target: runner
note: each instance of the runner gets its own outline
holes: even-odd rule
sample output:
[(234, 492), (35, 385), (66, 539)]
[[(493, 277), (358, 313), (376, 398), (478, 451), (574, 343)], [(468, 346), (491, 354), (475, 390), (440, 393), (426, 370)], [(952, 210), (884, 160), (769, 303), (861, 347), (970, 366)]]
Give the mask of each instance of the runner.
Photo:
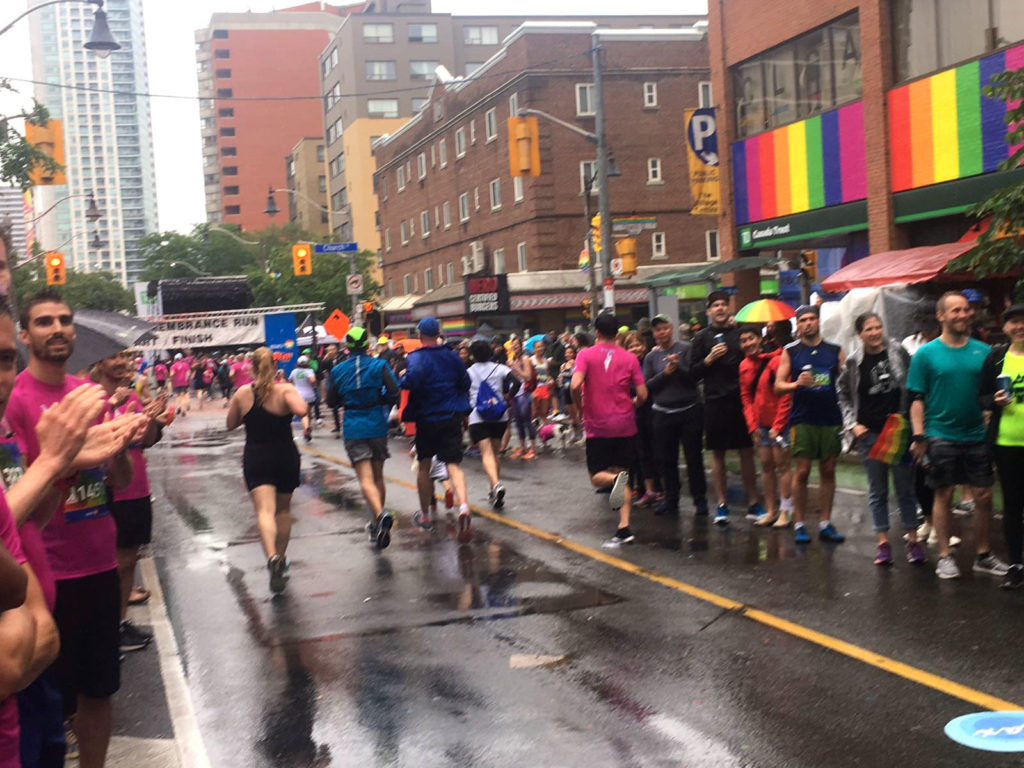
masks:
[(387, 360), (369, 356), (369, 336), (364, 328), (355, 325), (346, 333), (345, 342), (350, 355), (347, 360), (332, 365), (328, 384), (337, 399), (337, 405), (345, 410), (343, 423), (345, 447), (360, 484), (363, 495), (370, 509), (369, 536), (380, 550), (389, 546), (393, 518), (384, 508), (386, 489), (383, 473), (384, 464), (389, 455), (387, 440), (388, 412), (398, 400), (398, 383)]
[(258, 527), (267, 562), (271, 592), (276, 594), (285, 590), (288, 562), (285, 557), (291, 530), (290, 504), (292, 494), (300, 483), (299, 470), (301, 461), (290, 429), (293, 416), (306, 417), (308, 413), (306, 402), (292, 385), (286, 382), (275, 383), (276, 368), (270, 349), (261, 346), (253, 354), (254, 382), (238, 389), (232, 398), (227, 416), (227, 429), (231, 431), (244, 424), (246, 432), (246, 442), (243, 455), (243, 471), (245, 483), (258, 517)]
[(190, 407), (189, 385), (192, 377), (191, 365), (180, 352), (174, 355), (174, 361), (170, 367), (169, 374), (174, 394), (176, 398), (175, 407), (177, 414), (184, 418)]
[(472, 534), (465, 476), (460, 465), (463, 457), (462, 422), (471, 409), (469, 400), (470, 378), (459, 356), (449, 348), (438, 344), (440, 326), (434, 317), (421, 319), (417, 327), (422, 346), (408, 355), (408, 365), (400, 386), (411, 394), (402, 419), (416, 421), (415, 445), (419, 464), (417, 475), (420, 509), (414, 516), (414, 523), (425, 529), (431, 528), (430, 503), (433, 496), (433, 482), (430, 476), (430, 461), (434, 456), (447, 464), (459, 506), (458, 539), (462, 542), (470, 541)]
[(595, 488), (610, 488), (609, 499), (610, 508), (619, 512), (619, 522), (614, 536), (606, 542), (604, 546), (615, 547), (634, 542), (634, 536), (630, 529), (631, 498), (628, 468), (634, 464), (636, 426), (634, 410), (647, 399), (647, 391), (637, 358), (616, 344), (618, 328), (614, 315), (601, 313), (595, 321), (598, 343), (579, 352), (571, 384), (573, 399), (582, 412), (586, 436), (587, 469)]
[(532, 420), (532, 395), (537, 383), (537, 376), (530, 356), (524, 353), (522, 340), (518, 337), (512, 337), (508, 345), (509, 361), (508, 366), (520, 381), (520, 387), (511, 405), (513, 419), (515, 423), (521, 446), (508, 455), (509, 460), (520, 458), (531, 460), (536, 458), (536, 443), (537, 439), (536, 428)]
[(503, 509), (506, 491), (500, 480), (500, 446), (509, 422), (508, 402), (514, 398), (520, 386), (520, 382), (508, 367), (492, 360), (493, 355), (491, 347), (486, 341), (479, 340), (471, 343), (470, 352), (474, 363), (468, 369), (470, 384), (469, 400), (473, 407), (469, 417), (469, 430), (470, 440), (479, 446), (483, 467), (489, 481), (488, 501), (494, 509)]
[(312, 417), (312, 411), (318, 398), (316, 392), (317, 388), (316, 373), (311, 367), (309, 357), (300, 354), (296, 366), (289, 375), (289, 380), (294, 386), (307, 405), (307, 414), (302, 417), (303, 437), (306, 443), (311, 442), (313, 426)]
[(812, 540), (805, 527), (807, 507), (807, 487), (812, 464), (819, 461), (820, 496), (819, 539), (840, 544), (845, 539), (830, 521), (835, 491), (835, 466), (842, 449), (841, 437), (842, 421), (836, 390), (837, 378), (845, 363), (845, 355), (840, 347), (823, 340), (820, 334), (819, 311), (816, 306), (805, 305), (798, 309), (796, 315), (798, 340), (786, 346), (782, 351), (775, 383), (775, 393), (781, 395), (791, 394), (790, 425), (791, 454), (796, 461), (795, 484), (793, 489), (794, 541), (799, 544), (807, 544)]
[(889, 530), (888, 488), (890, 469), (905, 532), (907, 561), (913, 564), (925, 564), (925, 553), (917, 539), (917, 507), (914, 489), (914, 470), (904, 455), (887, 454), (887, 448), (907, 426), (905, 419), (909, 404), (906, 395), (906, 378), (911, 358), (897, 341), (886, 341), (880, 316), (871, 311), (856, 317), (855, 326), (863, 347), (848, 358), (836, 385), (845, 428), (861, 458), (869, 483), (868, 501), (878, 542), (874, 564), (882, 566), (892, 565), (893, 561)]
[(739, 383), (739, 366), (743, 358), (739, 343), (737, 329), (730, 324), (729, 296), (722, 290), (710, 292), (707, 300), (708, 314), (712, 325), (698, 332), (692, 342), (691, 374), (704, 382), (705, 412), (705, 439), (707, 448), (712, 451), (712, 480), (717, 496), (717, 508), (713, 523), (723, 527), (728, 525), (726, 451), (738, 450), (740, 457), (740, 470), (748, 505), (747, 518), (757, 520), (765, 511), (758, 499), (752, 441), (745, 421)]
[(162, 358), (157, 360), (153, 367), (153, 375), (156, 385), (156, 394), (166, 393), (168, 374), (168, 365)]

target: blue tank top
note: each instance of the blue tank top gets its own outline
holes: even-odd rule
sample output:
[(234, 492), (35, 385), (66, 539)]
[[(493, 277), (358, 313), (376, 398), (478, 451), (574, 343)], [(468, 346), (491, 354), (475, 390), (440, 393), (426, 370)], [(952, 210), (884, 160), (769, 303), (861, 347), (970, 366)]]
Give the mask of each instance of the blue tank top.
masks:
[(793, 391), (790, 424), (808, 424), (822, 426), (842, 426), (842, 417), (837, 398), (836, 383), (839, 373), (840, 349), (838, 345), (823, 341), (813, 347), (797, 341), (785, 347), (791, 361), (790, 381), (796, 381), (808, 365), (816, 383), (812, 388), (800, 388)]

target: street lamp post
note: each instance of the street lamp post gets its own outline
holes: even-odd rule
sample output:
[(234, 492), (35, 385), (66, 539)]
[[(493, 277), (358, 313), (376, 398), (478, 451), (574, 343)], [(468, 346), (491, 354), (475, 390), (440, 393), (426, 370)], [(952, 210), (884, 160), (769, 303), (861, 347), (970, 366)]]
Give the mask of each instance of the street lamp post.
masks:
[(95, 201), (94, 193), (90, 191), (85, 193), (67, 195), (55, 202), (41, 214), (26, 222), (27, 225), (34, 224), (51, 212), (61, 203), (71, 199), (87, 197), (89, 201), (84, 217), (90, 222), (94, 222), (103, 217), (103, 215)]
[(106, 13), (103, 9), (104, 0), (47, 0), (33, 6), (19, 15), (0, 30), (0, 35), (6, 33), (20, 20), (36, 10), (49, 6), (66, 3), (88, 3), (96, 6), (93, 27), (88, 41), (84, 44), (84, 48), (93, 52), (100, 58), (106, 58), (113, 51), (118, 50), (122, 47), (114, 38), (110, 30)]
[(596, 33), (593, 36), (592, 56), (595, 109), (595, 132), (597, 136), (597, 176), (602, 247), (601, 255), (604, 289), (603, 311), (615, 312), (614, 293), (614, 279), (611, 273), (612, 226), (608, 185), (609, 170), (604, 118), (600, 39)]

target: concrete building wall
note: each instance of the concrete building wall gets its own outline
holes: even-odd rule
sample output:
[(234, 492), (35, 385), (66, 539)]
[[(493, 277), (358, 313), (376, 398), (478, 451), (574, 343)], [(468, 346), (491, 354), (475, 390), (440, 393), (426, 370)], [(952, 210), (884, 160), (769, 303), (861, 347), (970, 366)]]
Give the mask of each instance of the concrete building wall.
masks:
[(308, 137), (299, 141), (285, 160), (285, 169), (287, 189), (289, 221), (296, 223), (311, 233), (322, 236), (330, 233), (330, 224), (327, 206), (327, 193), (325, 153), (324, 143), (322, 137)]

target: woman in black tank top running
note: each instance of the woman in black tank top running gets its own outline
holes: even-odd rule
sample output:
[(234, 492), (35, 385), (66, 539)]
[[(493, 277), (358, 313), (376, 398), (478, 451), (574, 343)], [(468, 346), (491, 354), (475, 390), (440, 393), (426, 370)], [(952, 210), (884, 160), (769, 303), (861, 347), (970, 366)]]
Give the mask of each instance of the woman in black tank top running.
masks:
[(283, 591), (288, 563), (285, 556), (291, 529), (290, 505), (292, 492), (300, 485), (299, 472), (300, 462), (291, 429), (292, 418), (306, 416), (307, 404), (292, 384), (275, 382), (276, 367), (269, 349), (262, 347), (253, 352), (253, 383), (239, 388), (231, 398), (227, 418), (227, 428), (230, 432), (243, 424), (247, 433), (243, 457), (243, 476), (258, 517), (258, 526), (270, 576), (270, 589), (275, 594)]

